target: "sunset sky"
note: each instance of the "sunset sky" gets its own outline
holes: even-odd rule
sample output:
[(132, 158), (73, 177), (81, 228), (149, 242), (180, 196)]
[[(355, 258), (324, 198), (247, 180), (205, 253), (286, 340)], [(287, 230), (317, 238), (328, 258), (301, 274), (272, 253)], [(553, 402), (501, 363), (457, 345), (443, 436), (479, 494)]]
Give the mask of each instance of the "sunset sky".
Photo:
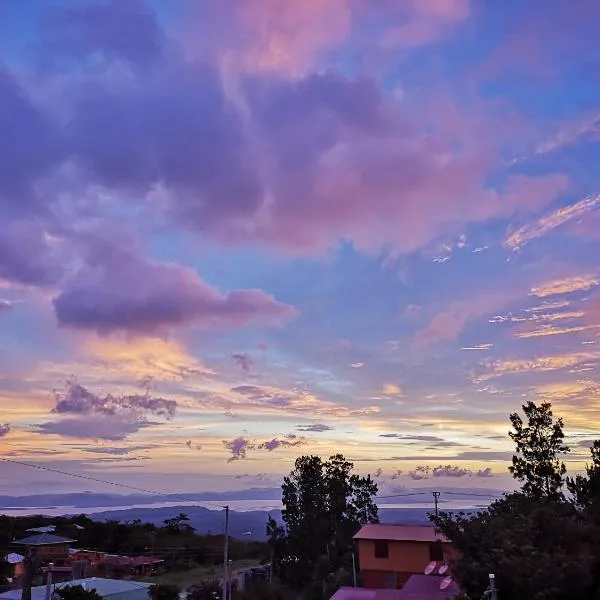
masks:
[[(159, 491), (206, 491), (277, 485), (299, 454), (343, 452), (361, 472), (375, 474), (383, 492), (432, 485), (503, 489), (512, 484), (506, 470), (512, 453), (507, 416), (527, 400), (550, 400), (567, 425), (572, 452), (569, 469), (582, 469), (590, 441), (600, 434), (600, 52), (597, 37), (600, 3), (595, 0), (30, 0), (0, 2), (0, 456)], [(0, 462), (0, 493), (92, 490), (88, 483)]]

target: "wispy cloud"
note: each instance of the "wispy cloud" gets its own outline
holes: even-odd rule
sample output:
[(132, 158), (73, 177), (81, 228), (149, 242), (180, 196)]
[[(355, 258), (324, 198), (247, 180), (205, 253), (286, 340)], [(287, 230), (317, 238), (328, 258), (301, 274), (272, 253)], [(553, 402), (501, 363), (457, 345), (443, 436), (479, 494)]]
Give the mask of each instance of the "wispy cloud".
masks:
[(314, 424), (303, 425), (299, 425), (295, 428), (299, 431), (304, 432), (321, 432), (330, 431), (334, 429), (334, 428), (330, 426), (325, 424), (316, 423)]
[(556, 295), (568, 294), (576, 292), (587, 291), (600, 284), (600, 278), (594, 274), (588, 274), (584, 275), (576, 276), (550, 281), (531, 289), (531, 295), (543, 298)]
[(2, 424), (0, 424), (0, 437), (3, 437), (7, 435), (11, 432), (11, 428), (10, 424), (6, 423)]
[(569, 206), (560, 208), (546, 216), (535, 222), (524, 226), (510, 234), (504, 241), (504, 246), (513, 251), (518, 251), (527, 244), (546, 235), (552, 231), (571, 221), (581, 218), (586, 214), (596, 209), (600, 204), (600, 194), (596, 194), (585, 198)]

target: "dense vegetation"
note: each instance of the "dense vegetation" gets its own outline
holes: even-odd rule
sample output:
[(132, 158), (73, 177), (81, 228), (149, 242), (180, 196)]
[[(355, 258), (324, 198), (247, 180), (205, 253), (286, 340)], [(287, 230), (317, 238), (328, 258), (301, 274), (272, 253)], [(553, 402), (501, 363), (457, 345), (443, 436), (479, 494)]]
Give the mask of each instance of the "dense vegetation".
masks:
[(517, 412), (509, 417), (513, 428), (509, 435), (517, 446), (510, 471), (522, 485), (521, 489), (494, 502), (488, 509), (475, 514), (443, 512), (432, 519), (462, 555), (453, 563), (453, 573), (467, 597), (476, 600), (483, 597), (488, 584), (488, 573), (495, 573), (500, 600), (600, 600), (600, 440), (591, 444), (591, 460), (584, 475), (568, 477), (563, 458), (571, 449), (565, 444), (563, 419), (555, 419), (549, 403), (536, 404), (530, 401), (523, 406), (524, 420)]
[[(164, 559), (164, 568), (168, 571), (185, 571), (200, 566), (221, 564), (223, 559), (223, 535), (199, 535), (194, 530), (185, 514), (180, 514), (164, 521), (160, 526), (135, 520), (130, 522), (108, 521), (96, 521), (84, 515), (69, 517), (50, 517), (38, 516), (16, 517), (0, 516), (0, 557), (6, 556), (12, 540), (28, 536), (27, 529), (51, 525), (56, 527), (55, 534), (78, 540), (72, 545), (78, 548), (132, 556), (146, 555)], [(229, 554), (231, 560), (254, 559), (258, 563), (269, 559), (269, 547), (263, 542), (230, 539)], [(100, 567), (98, 574), (113, 577), (122, 577), (129, 571), (116, 565), (108, 569)], [(7, 565), (0, 560), (0, 586), (7, 582), (1, 578), (8, 572)]]
[(280, 580), (293, 587), (305, 589), (308, 597), (327, 598), (341, 585), (352, 585), (352, 564), (353, 536), (365, 522), (378, 522), (378, 509), (373, 499), (377, 492), (377, 486), (370, 476), (362, 477), (353, 472), (353, 464), (338, 454), (325, 461), (317, 456), (302, 456), (296, 460), (295, 467), (283, 483), (282, 494), (284, 526), (279, 526), (271, 517), (267, 524), (267, 533), (272, 550), (274, 571)]

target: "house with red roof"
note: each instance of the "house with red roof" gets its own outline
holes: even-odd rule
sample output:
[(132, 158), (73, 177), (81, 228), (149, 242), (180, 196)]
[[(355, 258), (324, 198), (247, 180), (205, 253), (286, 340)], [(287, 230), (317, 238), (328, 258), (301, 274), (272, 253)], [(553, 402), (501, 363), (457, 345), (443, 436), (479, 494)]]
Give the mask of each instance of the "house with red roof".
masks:
[(453, 550), (449, 540), (437, 531), (433, 525), (366, 524), (354, 537), (358, 547), (358, 560), (362, 587), (373, 589), (401, 589), (413, 575), (423, 575), (427, 569), (430, 575), (446, 577), (450, 576), (449, 562), (453, 554)]

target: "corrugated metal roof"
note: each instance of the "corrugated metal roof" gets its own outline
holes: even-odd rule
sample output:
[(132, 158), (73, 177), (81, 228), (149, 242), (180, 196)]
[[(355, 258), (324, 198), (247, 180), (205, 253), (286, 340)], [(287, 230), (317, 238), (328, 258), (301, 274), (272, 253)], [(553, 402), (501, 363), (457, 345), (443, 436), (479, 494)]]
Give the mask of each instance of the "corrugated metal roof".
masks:
[[(118, 580), (99, 578), (93, 578), (89, 578), (58, 583), (52, 587), (59, 588), (80, 585), (89, 590), (95, 589), (100, 596), (106, 597), (138, 590), (148, 588), (153, 584), (126, 580)], [(0, 599), (5, 600), (21, 600), (22, 589), (16, 589), (0, 594)], [(45, 600), (46, 586), (37, 586), (32, 588), (32, 600)]]
[(75, 540), (47, 533), (42, 533), (40, 534), (31, 536), (18, 540), (12, 542), (12, 544), (19, 545), (38, 546), (71, 543), (77, 541)]
[(361, 529), (354, 537), (354, 539), (399, 541), (407, 541), (430, 542), (438, 541), (449, 542), (447, 538), (441, 534), (436, 532), (434, 525), (404, 525), (382, 524), (366, 524)]
[(444, 590), (440, 589), (440, 585), (445, 578), (441, 576), (427, 575), (412, 575), (405, 584), (402, 589), (398, 600), (444, 600), (457, 596), (460, 592), (458, 585), (454, 581)]

